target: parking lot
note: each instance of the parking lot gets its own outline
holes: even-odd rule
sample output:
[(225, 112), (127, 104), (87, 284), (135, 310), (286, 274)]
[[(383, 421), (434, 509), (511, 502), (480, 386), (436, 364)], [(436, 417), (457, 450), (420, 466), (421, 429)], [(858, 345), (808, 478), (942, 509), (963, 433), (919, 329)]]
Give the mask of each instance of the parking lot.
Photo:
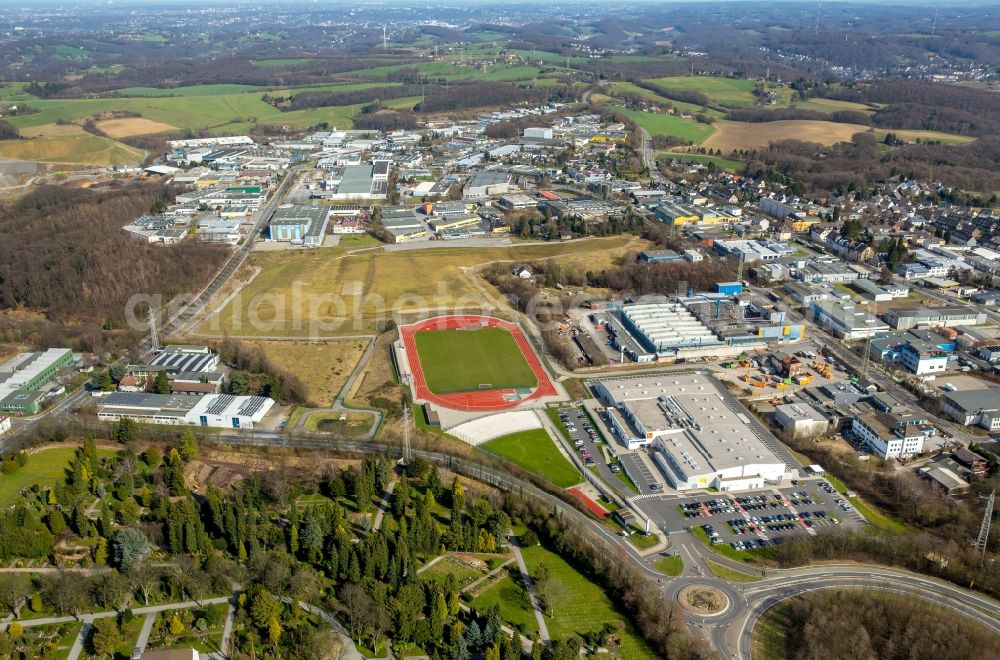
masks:
[(664, 478), (659, 472), (652, 471), (637, 453), (623, 453), (619, 456), (619, 460), (623, 465), (626, 472), (636, 485), (641, 494), (652, 493), (662, 491)]
[(702, 528), (713, 543), (725, 543), (738, 550), (764, 547), (780, 542), (783, 538), (796, 534), (814, 534), (825, 527), (862, 524), (864, 520), (851, 505), (823, 479), (801, 481), (786, 488), (760, 490), (734, 494), (663, 495), (643, 498), (635, 503), (667, 532), (691, 528)]
[(636, 494), (617, 477), (622, 468), (616, 463), (608, 463), (603, 450), (606, 442), (599, 429), (594, 427), (586, 413), (579, 408), (573, 407), (559, 408), (559, 416), (563, 426), (569, 434), (574, 449), (587, 467), (592, 467), (597, 470), (601, 479), (621, 497), (626, 498)]

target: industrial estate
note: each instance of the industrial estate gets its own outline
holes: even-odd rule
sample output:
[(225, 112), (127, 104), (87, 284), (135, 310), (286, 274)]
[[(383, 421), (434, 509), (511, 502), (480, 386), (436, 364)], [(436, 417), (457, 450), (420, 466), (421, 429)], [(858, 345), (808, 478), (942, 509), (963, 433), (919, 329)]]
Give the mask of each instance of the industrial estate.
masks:
[(433, 658), (513, 660), (896, 657), (988, 657), (1000, 636), (995, 493), (1000, 481), (1000, 211), (997, 160), (1000, 10), (986, 6), (975, 21), (957, 9), (836, 4), (808, 16), (758, 3), (705, 7), (511, 7), (293, 6), (239, 5), (43, 11), (28, 6), (0, 19), (0, 222), (10, 237), (0, 245), (0, 655), (24, 658)]

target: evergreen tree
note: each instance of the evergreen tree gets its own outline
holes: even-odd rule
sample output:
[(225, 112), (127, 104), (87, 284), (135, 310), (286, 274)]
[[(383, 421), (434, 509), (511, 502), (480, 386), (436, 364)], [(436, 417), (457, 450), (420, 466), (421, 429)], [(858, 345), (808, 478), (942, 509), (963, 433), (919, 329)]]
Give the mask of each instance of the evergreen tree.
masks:
[(128, 444), (137, 441), (139, 431), (137, 423), (133, 420), (128, 418), (121, 418), (116, 424), (114, 428), (114, 439), (123, 444)]
[(453, 480), (451, 488), (451, 502), (452, 516), (453, 520), (457, 517), (459, 517), (465, 506), (465, 494), (463, 486), (461, 485), (457, 476)]
[(181, 434), (180, 441), (179, 453), (184, 462), (189, 462), (198, 458), (199, 452), (199, 448), (197, 438), (191, 429), (187, 429)]
[(482, 633), (480, 628), (477, 622), (474, 619), (469, 625), (465, 632), (465, 637), (467, 644), (470, 649), (474, 649), (483, 644)]
[(97, 566), (102, 566), (106, 564), (108, 555), (107, 539), (103, 537), (99, 539), (94, 552), (94, 561)]
[(101, 372), (96, 384), (101, 391), (113, 391), (117, 388), (113, 380), (109, 371), (106, 370)]
[(161, 370), (157, 372), (153, 385), (153, 392), (159, 394), (170, 394), (171, 390), (171, 385), (166, 372)]

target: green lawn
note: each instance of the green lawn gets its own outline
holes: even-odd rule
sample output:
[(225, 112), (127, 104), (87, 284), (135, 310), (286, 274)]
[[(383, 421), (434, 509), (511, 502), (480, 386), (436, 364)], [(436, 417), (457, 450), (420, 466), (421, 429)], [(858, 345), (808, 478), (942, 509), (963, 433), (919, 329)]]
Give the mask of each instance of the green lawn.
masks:
[(55, 57), (62, 59), (89, 59), (94, 53), (86, 48), (62, 44), (55, 46)]
[(679, 555), (674, 555), (657, 560), (652, 567), (657, 571), (668, 576), (679, 576), (683, 571), (683, 558)]
[(581, 474), (560, 452), (544, 429), (536, 429), (506, 435), (484, 443), (481, 447), (532, 472), (542, 475), (556, 485), (563, 488), (579, 484), (582, 480)]
[(509, 576), (502, 579), (475, 598), (471, 604), (472, 608), (481, 613), (487, 612), (495, 604), (499, 604), (502, 618), (513, 626), (529, 634), (537, 632), (537, 623), (523, 589)]
[(451, 557), (446, 556), (419, 574), (421, 578), (435, 582), (443, 583), (447, 575), (452, 575), (460, 587), (466, 586), (482, 576), (482, 572), (476, 570), (467, 564)]
[(619, 109), (620, 112), (648, 131), (652, 135), (674, 136), (694, 144), (699, 144), (713, 134), (715, 130), (711, 125), (699, 123), (693, 120), (683, 118), (677, 115), (644, 112), (635, 110)]
[(474, 330), (434, 330), (417, 332), (414, 337), (421, 367), (430, 391), (438, 394), (479, 390), (484, 385), (491, 389), (534, 388), (539, 382), (529, 366), (512, 334), (503, 328), (485, 328)]
[(720, 169), (732, 171), (741, 171), (745, 168), (745, 163), (716, 156), (675, 152), (658, 152), (656, 155), (657, 159), (663, 157), (669, 160), (676, 160), (682, 162), (699, 162), (707, 165), (712, 162)]
[(762, 580), (761, 576), (749, 574), (744, 572), (735, 570), (719, 563), (706, 559), (706, 561), (711, 571), (718, 577), (729, 582), (743, 583), (756, 582)]
[(527, 548), (522, 551), (529, 573), (535, 574), (538, 565), (544, 562), (551, 576), (547, 594), (550, 604), (550, 614), (546, 616), (546, 624), (553, 639), (599, 630), (606, 624), (617, 620), (625, 623), (621, 635), (620, 657), (632, 659), (652, 658), (656, 657), (629, 622), (625, 615), (619, 612), (604, 590), (577, 571), (561, 557), (539, 545)]
[(701, 92), (712, 102), (728, 107), (745, 107), (754, 105), (755, 99), (752, 92), (756, 84), (751, 80), (716, 77), (690, 76), (668, 77), (653, 79), (648, 81), (672, 90)]
[[(5, 506), (16, 500), (21, 490), (35, 484), (44, 489), (62, 482), (65, 478), (65, 470), (74, 454), (76, 446), (67, 446), (47, 449), (29, 456), (26, 464), (13, 474), (6, 474), (0, 475), (0, 506)], [(98, 457), (114, 456), (115, 451), (98, 449)]]

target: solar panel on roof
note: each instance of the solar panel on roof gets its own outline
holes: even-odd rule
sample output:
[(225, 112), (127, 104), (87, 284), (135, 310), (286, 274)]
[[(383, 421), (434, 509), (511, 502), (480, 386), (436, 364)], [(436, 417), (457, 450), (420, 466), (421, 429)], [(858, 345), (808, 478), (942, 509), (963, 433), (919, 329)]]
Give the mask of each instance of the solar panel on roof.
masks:
[(141, 402), (144, 397), (145, 396), (139, 393), (123, 392), (114, 392), (104, 397), (102, 404), (107, 406), (128, 405), (134, 405), (139, 402)]
[(267, 400), (265, 397), (257, 396), (251, 396), (241, 407), (239, 413), (241, 415), (251, 417), (261, 410)]
[(211, 415), (220, 415), (229, 407), (236, 398), (234, 395), (222, 394), (217, 397), (206, 410), (206, 414)]

